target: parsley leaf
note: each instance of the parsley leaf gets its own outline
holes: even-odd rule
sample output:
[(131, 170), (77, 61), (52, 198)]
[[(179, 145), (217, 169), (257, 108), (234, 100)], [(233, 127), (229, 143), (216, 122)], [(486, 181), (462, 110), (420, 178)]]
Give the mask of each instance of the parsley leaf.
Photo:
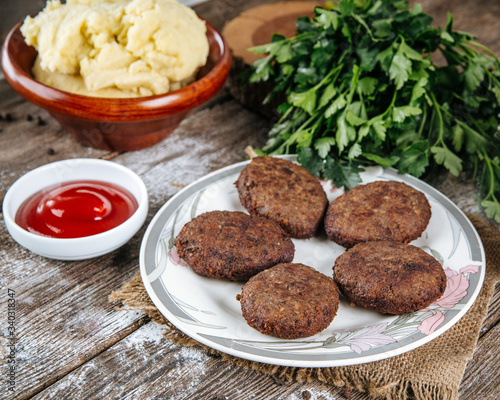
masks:
[(290, 94), (288, 99), (291, 104), (295, 106), (300, 107), (305, 110), (308, 114), (312, 114), (315, 108), (316, 104), (316, 99), (317, 95), (315, 90), (310, 90), (300, 93), (296, 93), (294, 92)]
[(391, 64), (389, 68), (389, 72), (390, 78), (394, 81), (396, 85), (396, 89), (400, 90), (408, 79), (410, 74), (412, 71), (412, 65), (410, 60), (399, 50), (394, 56), (392, 60)]
[(435, 161), (439, 164), (443, 164), (450, 172), (453, 176), (458, 176), (460, 171), (462, 170), (462, 164), (461, 159), (452, 152), (446, 147), (440, 147), (434, 146), (429, 150), (433, 153)]

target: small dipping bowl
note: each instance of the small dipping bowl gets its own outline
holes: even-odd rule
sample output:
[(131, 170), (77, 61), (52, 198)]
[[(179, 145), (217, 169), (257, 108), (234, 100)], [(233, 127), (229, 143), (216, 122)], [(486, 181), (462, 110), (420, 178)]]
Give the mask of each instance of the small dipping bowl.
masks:
[[(96, 159), (69, 159), (48, 164), (35, 169), (20, 177), (8, 190), (5, 196), (2, 209), (5, 223), (8, 231), (14, 240), (24, 247), (35, 253), (45, 257), (61, 260), (80, 260), (92, 258), (106, 254), (120, 247), (132, 238), (142, 226), (146, 218), (148, 210), (148, 195), (145, 185), (139, 176), (128, 168), (114, 162)], [(87, 180), (101, 181), (118, 185), (129, 191), (137, 199), (138, 207), (134, 214), (123, 223), (112, 229), (95, 235), (76, 238), (55, 238), (43, 236), (30, 232), (17, 225), (15, 221), (16, 212), (24, 201), (37, 192), (50, 186), (60, 183), (78, 180)]]
[(191, 110), (212, 98), (223, 86), (229, 74), (232, 59), (229, 48), (221, 35), (210, 23), (206, 21), (209, 52), (207, 63), (199, 71), (195, 82), (178, 90), (154, 96), (127, 98), (110, 98), (83, 96), (59, 90), (36, 81), (31, 72), (37, 53), (34, 48), (26, 44), (20, 30), (22, 22), (14, 27), (6, 38), (2, 48), (1, 65), (6, 79), (19, 94), (32, 103), (44, 109), (82, 144), (99, 149), (115, 151), (131, 151), (150, 147), (162, 141), (175, 129)]

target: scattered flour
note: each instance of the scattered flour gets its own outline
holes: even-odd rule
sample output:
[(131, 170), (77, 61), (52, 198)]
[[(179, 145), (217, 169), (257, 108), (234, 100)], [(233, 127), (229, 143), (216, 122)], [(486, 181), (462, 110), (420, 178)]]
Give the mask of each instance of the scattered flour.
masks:
[(184, 346), (178, 354), (177, 359), (181, 358), (185, 361), (204, 362), (210, 359), (210, 357), (203, 351), (198, 348), (192, 347), (186, 347)]
[[(285, 397), (278, 399), (281, 400), (305, 400), (303, 399), (308, 398), (311, 400), (341, 400), (345, 399), (345, 397), (338, 395), (333, 394), (326, 389), (322, 389), (306, 387), (298, 387), (295, 392)], [(309, 393), (310, 397), (306, 397), (304, 395), (305, 391)]]
[[(165, 339), (163, 335), (167, 330), (167, 328), (156, 323), (151, 321), (130, 335), (122, 341), (127, 347), (135, 347), (139, 348), (151, 343), (158, 344), (160, 341)], [(136, 316), (142, 313), (137, 311)], [(132, 311), (127, 311), (127, 313), (134, 312)]]

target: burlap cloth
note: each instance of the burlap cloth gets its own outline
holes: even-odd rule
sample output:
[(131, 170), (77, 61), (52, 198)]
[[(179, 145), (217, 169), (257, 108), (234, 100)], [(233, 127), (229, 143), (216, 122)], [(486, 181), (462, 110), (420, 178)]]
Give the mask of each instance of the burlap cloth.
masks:
[(123, 303), (122, 309), (141, 310), (148, 314), (153, 321), (169, 327), (165, 335), (175, 343), (187, 346), (198, 346), (210, 354), (217, 354), (226, 360), (240, 366), (271, 374), (282, 380), (294, 382), (304, 382), (318, 380), (339, 387), (344, 387), (365, 392), (373, 397), (391, 400), (398, 399), (457, 399), (459, 386), (467, 363), (472, 357), (483, 321), (486, 316), (489, 302), (494, 290), (495, 283), (500, 281), (500, 235), (498, 229), (478, 215), (468, 215), (481, 237), (485, 249), (487, 264), (485, 280), (481, 291), (473, 306), (458, 323), (436, 339), (416, 349), (398, 356), (375, 362), (351, 366), (322, 368), (306, 368), (275, 366), (246, 360), (218, 352), (195, 341), (178, 330), (160, 314), (150, 299), (142, 283), (139, 273), (119, 290), (111, 293), (109, 301)]

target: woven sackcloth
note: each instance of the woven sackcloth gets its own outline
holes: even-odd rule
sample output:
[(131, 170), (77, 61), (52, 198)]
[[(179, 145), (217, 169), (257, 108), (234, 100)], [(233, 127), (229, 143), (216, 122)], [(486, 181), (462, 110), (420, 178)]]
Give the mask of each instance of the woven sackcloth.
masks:
[(275, 375), (279, 379), (287, 381), (302, 382), (317, 380), (339, 387), (358, 390), (366, 393), (375, 398), (391, 400), (400, 399), (429, 399), (450, 400), (458, 398), (458, 390), (467, 362), (472, 358), (483, 321), (487, 313), (488, 303), (493, 294), (495, 283), (500, 281), (500, 235), (498, 229), (480, 216), (474, 214), (468, 216), (476, 228), (482, 240), (485, 250), (487, 263), (485, 280), (481, 292), (471, 308), (461, 320), (443, 334), (430, 342), (418, 348), (400, 355), (383, 360), (364, 364), (341, 367), (315, 368), (284, 367), (245, 360), (219, 352), (195, 341), (178, 330), (160, 314), (148, 296), (138, 271), (135, 276), (120, 289), (111, 293), (108, 299), (112, 302), (120, 302), (124, 305), (119, 309), (141, 310), (148, 314), (153, 321), (168, 327), (165, 335), (175, 343), (187, 346), (199, 346), (210, 354), (216, 353), (224, 359), (240, 366)]

